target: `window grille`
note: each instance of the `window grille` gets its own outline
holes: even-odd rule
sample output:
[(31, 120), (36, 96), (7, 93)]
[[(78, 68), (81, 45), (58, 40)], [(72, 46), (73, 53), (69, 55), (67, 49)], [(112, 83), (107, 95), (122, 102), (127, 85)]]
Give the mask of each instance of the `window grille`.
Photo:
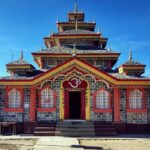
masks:
[(20, 91), (16, 90), (17, 89), (12, 89), (8, 94), (8, 107), (11, 108), (20, 108), (21, 106), (21, 96)]
[(53, 108), (54, 106), (54, 93), (51, 89), (47, 88), (41, 91), (41, 108)]
[(129, 108), (134, 109), (138, 109), (142, 108), (142, 92), (136, 89), (132, 91), (131, 90), (129, 97)]
[(108, 92), (104, 90), (100, 90), (96, 95), (96, 108), (99, 109), (105, 109), (109, 108), (109, 96)]

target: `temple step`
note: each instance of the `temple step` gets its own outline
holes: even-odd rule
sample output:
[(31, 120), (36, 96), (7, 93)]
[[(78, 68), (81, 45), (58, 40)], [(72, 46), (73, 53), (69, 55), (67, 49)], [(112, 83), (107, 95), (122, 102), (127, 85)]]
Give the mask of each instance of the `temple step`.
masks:
[(78, 121), (65, 121), (61, 122), (58, 122), (56, 126), (56, 131), (55, 135), (60, 136), (65, 136), (76, 137), (80, 137), (95, 136), (95, 133), (94, 126), (92, 122)]
[(36, 130), (39, 131), (54, 131), (55, 129), (55, 127), (36, 127)]
[(54, 124), (38, 124), (35, 129), (34, 134), (36, 136), (54, 136), (55, 135), (55, 131), (56, 125)]
[(40, 124), (36, 126), (34, 133), (34, 135), (39, 136), (54, 136), (54, 135), (58, 136), (62, 136), (79, 137), (85, 137), (102, 136), (115, 136), (117, 134), (115, 129), (113, 125), (114, 124), (108, 123), (103, 123), (99, 122), (93, 123), (95, 122), (77, 121), (64, 121), (60, 122), (57, 122), (57, 124)]

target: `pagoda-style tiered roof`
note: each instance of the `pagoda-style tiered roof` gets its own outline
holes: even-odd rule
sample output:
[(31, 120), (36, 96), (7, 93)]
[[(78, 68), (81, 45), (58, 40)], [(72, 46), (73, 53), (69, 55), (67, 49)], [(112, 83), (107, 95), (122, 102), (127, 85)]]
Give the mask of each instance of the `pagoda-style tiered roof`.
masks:
[(94, 22), (85, 22), (84, 19), (84, 13), (80, 11), (78, 11), (76, 4), (74, 10), (74, 11), (68, 13), (68, 21), (66, 22), (61, 22), (57, 21), (58, 33), (56, 33), (52, 32), (50, 36), (44, 38), (46, 47), (49, 49), (50, 47), (57, 46), (70, 46), (74, 44), (79, 45), (85, 45), (96, 46), (104, 49), (107, 43), (107, 41), (108, 39), (103, 37), (101, 33), (97, 32), (94, 32), (96, 23)]
[(103, 53), (110, 54), (117, 54), (119, 55), (120, 53), (107, 49), (101, 49), (97, 47), (83, 46), (76, 46), (75, 48), (73, 47), (60, 46), (56, 47), (52, 47), (49, 49), (42, 49), (39, 51), (33, 53), (33, 54), (40, 53), (53, 53), (53, 54), (57, 53), (55, 54), (59, 53), (63, 54), (64, 53), (68, 54), (72, 54), (72, 51), (73, 53), (75, 49), (76, 51), (77, 54), (80, 53), (86, 54), (87, 53), (91, 54), (89, 53), (102, 54), (100, 53), (105, 54)]
[(26, 74), (28, 72), (33, 72), (34, 68), (35, 69), (33, 65), (27, 62), (27, 61), (23, 59), (23, 52), (21, 52), (21, 55), (19, 59), (11, 62), (7, 64), (6, 65), (8, 72), (10, 72), (12, 74)]
[(85, 22), (84, 20), (85, 16), (84, 12), (78, 11), (76, 4), (74, 10), (74, 11), (68, 13), (68, 21), (64, 22), (57, 21), (58, 31), (57, 33), (52, 32), (51, 35), (44, 38), (46, 48), (32, 53), (35, 61), (38, 65), (40, 69), (36, 70), (33, 65), (32, 65), (23, 59), (23, 52), (19, 59), (7, 64), (7, 69), (13, 76), (3, 78), (6, 79), (20, 79), (18, 80), (27, 79), (33, 79), (40, 75), (44, 74), (44, 72), (50, 71), (56, 68), (60, 65), (65, 64), (70, 60), (74, 58), (75, 60), (80, 61), (79, 60), (87, 65), (91, 66), (96, 69), (100, 71), (104, 71), (107, 75), (117, 79), (117, 80), (132, 79), (138, 80), (143, 79), (141, 80), (150, 79), (141, 76), (145, 70), (145, 65), (133, 60), (131, 51), (130, 53), (128, 61), (123, 64), (117, 69), (113, 69), (113, 68), (117, 61), (120, 55), (121, 54), (111, 49), (106, 49), (106, 46), (108, 38), (104, 38), (100, 32), (95, 32), (95, 28), (96, 22)]
[(42, 67), (42, 63), (45, 57), (46, 58), (58, 59), (62, 58), (69, 59), (73, 57), (74, 54), (76, 56), (74, 57), (80, 58), (84, 60), (88, 59), (95, 58), (100, 60), (111, 61), (111, 65), (109, 66), (113, 67), (113, 66), (116, 62), (117, 61), (120, 54), (120, 53), (113, 51), (109, 49), (102, 49), (98, 47), (94, 47), (90, 46), (86, 45), (88, 46), (82, 46), (68, 47), (64, 46), (52, 47), (49, 49), (41, 49), (40, 51), (32, 53), (32, 56), (33, 54), (35, 60), (39, 66), (40, 68), (44, 68)]
[(143, 64), (142, 64), (139, 62), (132, 60), (132, 51), (130, 51), (129, 56), (129, 57), (128, 61), (123, 64), (119, 67), (119, 73), (124, 74), (136, 76), (139, 76), (145, 72), (145, 66), (147, 65)]
[(73, 12), (69, 12), (68, 14), (68, 18), (69, 22), (80, 21), (84, 21), (84, 13), (82, 11), (78, 11), (78, 9), (76, 3), (75, 3), (74, 7), (74, 11)]
[(56, 34), (52, 34), (55, 35), (88, 35), (86, 34), (91, 35), (99, 35), (100, 37), (100, 33), (96, 33), (92, 31), (88, 30), (78, 29), (74, 29), (72, 30), (67, 30), (63, 32), (60, 32)]
[(63, 32), (67, 30), (72, 30), (76, 28), (76, 25), (78, 25), (78, 29), (83, 29), (93, 31), (95, 30), (95, 27), (96, 23), (94, 22), (85, 22), (84, 19), (84, 13), (80, 11), (77, 10), (77, 7), (76, 4), (73, 12), (69, 12), (68, 15), (68, 22), (61, 22), (57, 21), (57, 25), (59, 32)]
[[(119, 85), (123, 83), (128, 85), (129, 84), (134, 85), (136, 80), (138, 82), (141, 84), (142, 84), (146, 85), (148, 81), (150, 84), (150, 78), (147, 77), (131, 76), (124, 74), (120, 74), (116, 71), (118, 70), (111, 72), (105, 72), (101, 70), (99, 70), (95, 67), (88, 64), (87, 63), (80, 60), (76, 58), (71, 58), (71, 59), (65, 62), (64, 63), (57, 66), (51, 70), (50, 69), (40, 70), (35, 70), (30, 76), (26, 74), (27, 75), (21, 76), (16, 74), (12, 76), (6, 77), (4, 77), (0, 78), (1, 84), (2, 84), (9, 81), (16, 81), (11, 84), (17, 84), (16, 80), (17, 81), (21, 84), (23, 84), (26, 82), (29, 84), (33, 84), (29, 81), (34, 81), (33, 83), (35, 83), (43, 80), (43, 76), (46, 79), (50, 77), (50, 76), (54, 78), (57, 72), (58, 73), (65, 74), (66, 71), (68, 71), (68, 69), (72, 70), (72, 68), (77, 69), (79, 69), (79, 71), (83, 70), (83, 68), (86, 73), (94, 73), (102, 78), (106, 79), (114, 83), (115, 84), (119, 84)], [(21, 82), (21, 83), (19, 82), (20, 80)], [(29, 83), (27, 82), (28, 80), (29, 82)]]
[(72, 30), (69, 30), (62, 32), (57, 33), (53, 33), (51, 36), (47, 37), (44, 38), (46, 47), (49, 48), (55, 46), (65, 45), (69, 45), (70, 46), (74, 44), (79, 45), (85, 45), (90, 44), (92, 46), (98, 46), (102, 48), (106, 48), (105, 47), (107, 43), (108, 38), (103, 38), (101, 34), (102, 33), (97, 33), (87, 30), (76, 29)]
[[(57, 25), (59, 32), (63, 32), (67, 30), (72, 30), (76, 28), (76, 23), (74, 22), (57, 22)], [(79, 22), (78, 20), (78, 29), (83, 29), (91, 31), (94, 31), (95, 29), (96, 23), (94, 22)]]

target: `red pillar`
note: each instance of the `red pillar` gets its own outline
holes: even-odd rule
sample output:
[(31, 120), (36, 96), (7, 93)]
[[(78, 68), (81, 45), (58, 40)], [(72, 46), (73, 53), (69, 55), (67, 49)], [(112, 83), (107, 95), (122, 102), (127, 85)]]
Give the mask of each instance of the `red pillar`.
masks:
[(118, 88), (119, 87), (114, 87), (114, 122), (116, 122), (116, 123), (121, 121), (120, 118), (120, 92)]
[(36, 88), (35, 87), (31, 87), (30, 92), (30, 119), (29, 117), (30, 121), (35, 121), (36, 115)]

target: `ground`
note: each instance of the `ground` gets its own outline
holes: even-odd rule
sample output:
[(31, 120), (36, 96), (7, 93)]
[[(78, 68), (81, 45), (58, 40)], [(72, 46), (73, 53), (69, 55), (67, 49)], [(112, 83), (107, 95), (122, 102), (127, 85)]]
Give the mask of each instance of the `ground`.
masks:
[(85, 147), (85, 149), (102, 150), (150, 150), (150, 139), (114, 139), (110, 138), (110, 139), (105, 138), (103, 139), (87, 139), (79, 140), (80, 145)]
[(37, 140), (38, 139), (28, 138), (24, 139), (20, 138), (22, 139), (17, 138), (13, 138), (9, 137), (10, 138), (1, 138), (0, 141), (0, 150), (32, 150), (34, 145), (36, 144)]
[(149, 150), (150, 148), (150, 137), (140, 138), (135, 137), (130, 138), (126, 137), (104, 138), (81, 138), (61, 137), (43, 137), (25, 136), (0, 136), (0, 150), (47, 150)]

